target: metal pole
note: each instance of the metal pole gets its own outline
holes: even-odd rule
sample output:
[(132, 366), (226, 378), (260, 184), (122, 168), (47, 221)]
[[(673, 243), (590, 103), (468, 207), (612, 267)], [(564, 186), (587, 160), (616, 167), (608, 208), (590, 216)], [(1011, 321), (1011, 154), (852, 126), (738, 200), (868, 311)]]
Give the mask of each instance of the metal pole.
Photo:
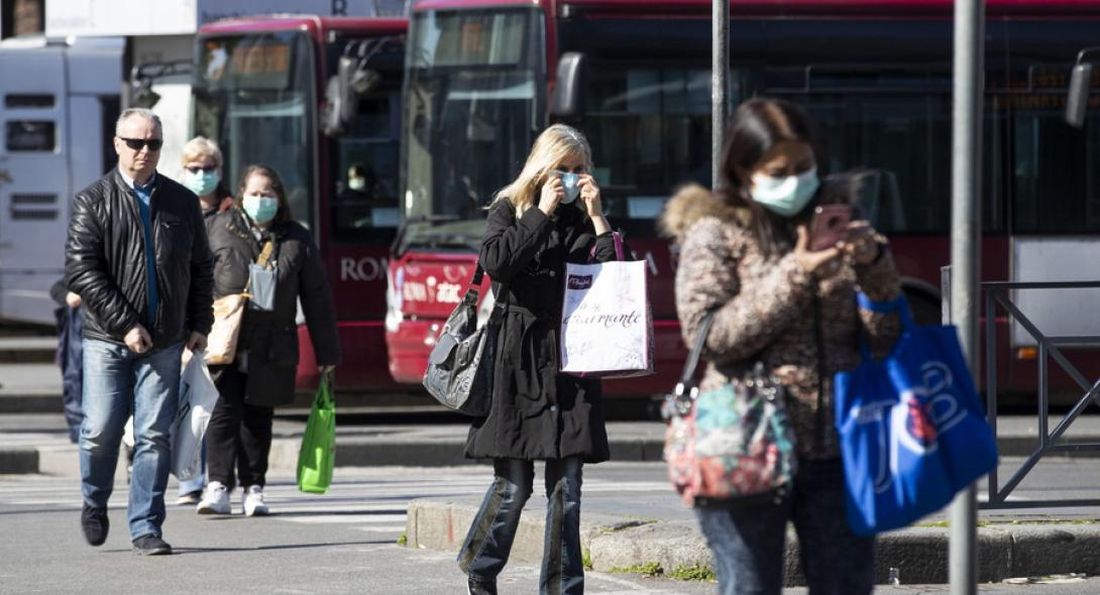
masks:
[[(977, 369), (978, 344), (981, 214), (980, 202), (982, 173), (981, 148), (982, 103), (984, 90), (983, 69), (984, 37), (984, 0), (955, 0), (952, 172), (952, 189), (951, 300), (952, 320), (959, 330), (960, 340), (971, 370)], [(949, 575), (952, 595), (974, 595), (977, 591), (976, 488), (973, 484), (957, 496), (951, 506), (950, 521)]]
[(730, 0), (713, 0), (712, 15), (712, 179), (712, 188), (717, 189), (720, 183), (721, 157), (724, 144), (726, 123), (728, 118), (729, 36)]

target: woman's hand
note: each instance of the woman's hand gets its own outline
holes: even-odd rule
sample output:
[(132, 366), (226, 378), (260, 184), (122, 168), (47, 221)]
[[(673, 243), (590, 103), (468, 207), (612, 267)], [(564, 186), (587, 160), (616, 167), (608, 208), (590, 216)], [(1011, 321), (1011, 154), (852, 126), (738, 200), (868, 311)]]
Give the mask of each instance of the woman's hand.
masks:
[(610, 225), (604, 216), (599, 186), (591, 174), (582, 174), (579, 178), (578, 185), (580, 189), (579, 197), (583, 202), (587, 214), (593, 223), (596, 235), (600, 235), (607, 232), (611, 231)]
[(806, 225), (799, 225), (797, 229), (797, 239), (793, 254), (797, 262), (805, 273), (820, 278), (829, 278), (840, 270), (840, 257), (842, 253), (843, 243), (820, 251), (809, 251), (809, 231)]
[(580, 196), (585, 206), (586, 211), (589, 217), (593, 219), (597, 217), (603, 216), (603, 209), (601, 199), (600, 189), (592, 175), (586, 173), (579, 176), (578, 186), (580, 189)]
[(870, 264), (878, 257), (880, 250), (884, 248), (886, 242), (885, 238), (877, 234), (867, 221), (852, 221), (848, 227), (848, 239), (843, 245), (844, 252), (853, 264), (866, 265)]
[(553, 174), (548, 175), (542, 186), (540, 196), (538, 207), (545, 215), (551, 216), (565, 196), (564, 187), (559, 177)]

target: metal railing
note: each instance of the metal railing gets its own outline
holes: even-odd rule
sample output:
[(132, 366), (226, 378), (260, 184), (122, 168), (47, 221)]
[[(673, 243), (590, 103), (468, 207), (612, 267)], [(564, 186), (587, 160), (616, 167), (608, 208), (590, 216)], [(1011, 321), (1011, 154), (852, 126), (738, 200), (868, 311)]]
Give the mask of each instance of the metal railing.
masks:
[[(1061, 347), (1100, 346), (1100, 336), (1047, 336), (1014, 304), (1010, 292), (1020, 290), (1053, 289), (1100, 289), (1100, 281), (1085, 282), (983, 282), (985, 322), (984, 345), (988, 420), (996, 438), (998, 393), (997, 376), (997, 306), (1003, 308), (1037, 343), (1037, 364), (1038, 446), (1002, 488), (999, 484), (998, 469), (994, 469), (988, 476), (988, 501), (980, 505), (985, 509), (1027, 508), (1100, 505), (1100, 499), (1008, 501), (1008, 497), (1045, 454), (1093, 451), (1100, 452), (1100, 443), (1075, 442), (1069, 443), (1062, 440), (1068, 428), (1090, 404), (1100, 397), (1100, 379), (1091, 383), (1065, 355)], [(1054, 361), (1085, 393), (1075, 401), (1072, 408), (1058, 422), (1053, 430), (1049, 430), (1050, 414), (1049, 360)]]

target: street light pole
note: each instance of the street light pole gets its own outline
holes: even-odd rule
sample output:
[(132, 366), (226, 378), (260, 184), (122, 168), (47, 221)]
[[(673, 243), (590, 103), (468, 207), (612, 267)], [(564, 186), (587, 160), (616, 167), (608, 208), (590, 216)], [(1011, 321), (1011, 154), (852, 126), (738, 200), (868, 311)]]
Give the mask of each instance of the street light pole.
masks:
[(728, 116), (729, 32), (730, 0), (713, 0), (712, 15), (712, 180), (712, 188), (717, 190), (720, 180), (721, 158), (725, 137), (725, 129)]
[[(983, 173), (981, 154), (983, 96), (984, 92), (984, 0), (954, 0), (954, 57), (952, 158), (951, 321), (957, 326), (961, 344), (971, 370), (977, 370), (980, 294), (981, 182)], [(977, 593), (976, 487), (971, 485), (958, 494), (951, 506), (950, 521), (949, 575), (952, 595), (973, 595)]]

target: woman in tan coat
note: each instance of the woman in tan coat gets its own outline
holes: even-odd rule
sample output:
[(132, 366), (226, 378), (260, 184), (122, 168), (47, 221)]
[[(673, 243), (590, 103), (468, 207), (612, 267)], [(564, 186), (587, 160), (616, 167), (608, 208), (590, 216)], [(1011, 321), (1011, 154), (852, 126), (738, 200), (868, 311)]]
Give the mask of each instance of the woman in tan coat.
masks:
[(699, 188), (683, 191), (669, 203), (662, 225), (681, 240), (675, 299), (685, 341), (691, 344), (706, 312), (717, 310), (704, 353), (709, 362), (700, 390), (715, 388), (759, 362), (787, 389), (787, 408), (795, 431), (799, 468), (790, 490), (778, 499), (754, 499), (716, 506), (696, 507), (697, 518), (714, 554), (721, 593), (779, 593), (782, 587), (784, 541), (787, 521), (793, 521), (800, 540), (803, 568), (812, 593), (851, 595), (870, 592), (874, 582), (874, 541), (851, 533), (845, 518), (843, 472), (833, 420), (833, 374), (857, 366), (859, 333), (865, 333), (874, 351), (881, 352), (894, 343), (899, 329), (896, 317), (857, 310), (855, 295), (857, 287), (876, 301), (892, 300), (899, 294), (899, 281), (886, 241), (865, 222), (853, 222), (844, 241), (821, 251), (810, 251), (808, 225), (814, 206), (829, 201), (821, 188), (808, 116), (789, 102), (757, 99), (741, 104), (730, 125), (717, 197)]

